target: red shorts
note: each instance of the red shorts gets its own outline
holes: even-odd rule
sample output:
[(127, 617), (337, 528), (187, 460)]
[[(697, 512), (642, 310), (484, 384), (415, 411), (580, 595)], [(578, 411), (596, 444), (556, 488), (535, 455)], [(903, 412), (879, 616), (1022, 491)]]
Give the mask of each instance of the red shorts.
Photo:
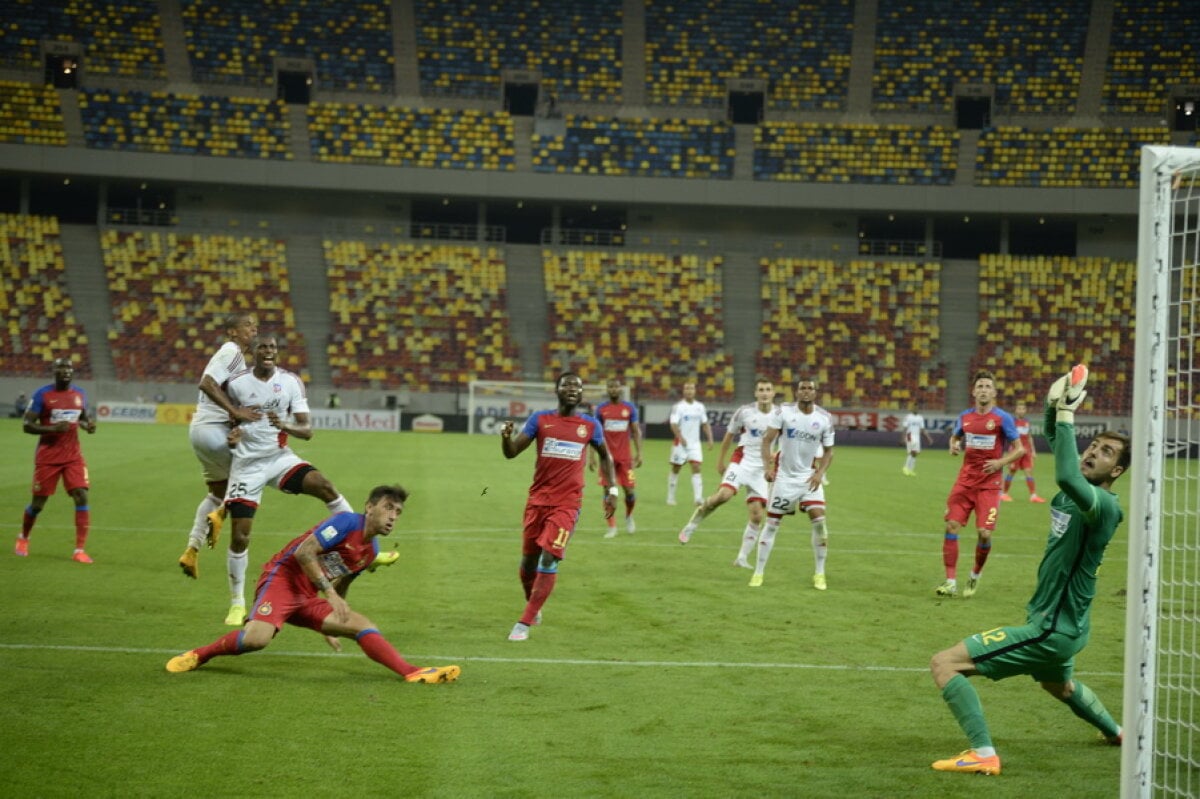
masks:
[(1015, 462), (1011, 463), (1009, 467), (1012, 473), (1022, 470), (1034, 469), (1033, 454), (1027, 450), (1026, 450), (1022, 457)]
[[(614, 469), (618, 485), (631, 490), (635, 488), (636, 482), (633, 468), (632, 461), (614, 461)], [(604, 487), (608, 487), (602, 474), (598, 483)]]
[(998, 515), (1001, 489), (988, 487), (964, 487), (956, 483), (948, 499), (945, 517), (945, 521), (955, 521), (964, 527), (973, 511), (976, 519), (976, 529), (994, 531)]
[(565, 550), (579, 516), (579, 509), (571, 507), (530, 505), (525, 508), (522, 547), (522, 555), (532, 555), (544, 550), (561, 560), (565, 555)]
[(70, 491), (80, 488), (89, 488), (88, 472), (86, 464), (83, 460), (78, 460), (67, 463), (59, 464), (35, 464), (35, 470), (33, 479), (32, 492), (33, 496), (52, 496), (56, 491), (58, 482), (61, 476), (65, 490)]
[[(261, 577), (255, 589), (255, 598), (250, 619), (265, 622), (279, 630), (286, 623), (320, 632), (324, 620), (333, 611), (330, 603), (310, 588), (306, 589), (295, 585), (286, 576), (268, 572)], [(307, 581), (307, 577), (300, 577)]]

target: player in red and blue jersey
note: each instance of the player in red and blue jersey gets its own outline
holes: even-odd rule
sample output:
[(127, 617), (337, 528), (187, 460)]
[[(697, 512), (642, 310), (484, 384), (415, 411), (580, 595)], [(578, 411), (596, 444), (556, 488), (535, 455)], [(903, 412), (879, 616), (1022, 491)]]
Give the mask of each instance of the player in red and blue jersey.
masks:
[(990, 371), (980, 370), (975, 373), (972, 382), (975, 406), (960, 413), (949, 443), (950, 455), (963, 454), (963, 463), (947, 502), (943, 557), (947, 580), (934, 590), (938, 596), (955, 596), (957, 592), (956, 572), (959, 552), (958, 533), (974, 512), (978, 534), (974, 565), (967, 585), (963, 591), (964, 598), (970, 598), (976, 592), (979, 576), (991, 550), (991, 538), (997, 520), (1004, 467), (1021, 457), (1024, 451), (1012, 415), (996, 406), (995, 378)]
[(259, 578), (252, 615), (244, 628), (225, 634), (212, 643), (170, 659), (165, 669), (176, 674), (193, 670), (215, 657), (240, 655), (267, 647), (285, 623), (318, 631), (328, 638), (353, 637), (369, 658), (404, 677), (407, 682), (433, 683), (454, 681), (460, 673), (458, 665), (422, 668), (409, 664), (382, 635), (368, 618), (350, 608), (345, 599), (350, 584), (362, 571), (371, 568), (379, 552), (378, 536), (390, 534), (409, 496), (406, 490), (398, 485), (374, 487), (367, 500), (364, 513), (340, 512), (326, 519), (292, 541), (269, 560)]
[(34, 394), (24, 415), (23, 431), (40, 437), (36, 450), (31, 504), (24, 511), (20, 536), (16, 539), (15, 552), (18, 556), (27, 556), (31, 531), (48, 498), (55, 493), (59, 479), (75, 504), (75, 546), (72, 556), (73, 561), (86, 564), (94, 562), (85, 550), (90, 524), (88, 497), (89, 480), (87, 466), (80, 448), (78, 433), (80, 427), (92, 435), (96, 429), (95, 421), (88, 414), (86, 393), (70, 384), (75, 372), (70, 358), (58, 358), (53, 362), (54, 384), (41, 387)]
[(501, 427), (502, 453), (511, 460), (537, 441), (537, 456), (533, 479), (524, 513), (522, 555), (519, 572), (527, 603), (523, 613), (509, 635), (511, 641), (527, 641), (529, 626), (540, 623), (541, 609), (554, 588), (558, 568), (579, 516), (585, 484), (586, 449), (591, 446), (599, 454), (601, 473), (609, 486), (604, 502), (606, 519), (615, 512), (617, 494), (616, 477), (600, 425), (593, 417), (576, 413), (583, 396), (583, 381), (576, 373), (566, 372), (556, 380), (557, 410), (535, 412), (515, 434), (513, 421), (505, 421)]
[[(602, 426), (604, 440), (614, 465), (617, 482), (623, 489), (626, 513), (625, 518), (627, 532), (634, 533), (636, 528), (633, 512), (636, 501), (635, 489), (636, 485), (635, 470), (642, 466), (642, 436), (637, 408), (634, 404), (621, 399), (622, 383), (618, 378), (610, 378), (606, 384), (608, 399), (595, 407), (595, 416)], [(605, 538), (615, 537), (617, 533), (615, 513), (607, 517), (608, 530)], [(612, 485), (601, 476), (600, 483), (607, 494)], [(596, 469), (596, 459), (593, 455), (589, 460), (589, 468)]]

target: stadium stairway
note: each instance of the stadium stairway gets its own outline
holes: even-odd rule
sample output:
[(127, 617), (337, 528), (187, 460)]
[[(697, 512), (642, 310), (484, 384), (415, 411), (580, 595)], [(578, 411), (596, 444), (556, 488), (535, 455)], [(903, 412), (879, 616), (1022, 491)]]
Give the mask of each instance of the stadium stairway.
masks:
[(533, 117), (518, 115), (512, 116), (514, 142), (513, 147), (513, 155), (516, 171), (526, 173), (532, 172), (532, 139), (535, 128), (535, 121)]
[(95, 380), (115, 380), (116, 375), (114, 362), (108, 344), (107, 333), (112, 320), (112, 304), (108, 290), (103, 257), (97, 228), (92, 225), (80, 225), (60, 224), (60, 237), (65, 265), (65, 278), (76, 318), (83, 327), (88, 339), (89, 356)]
[(976, 129), (960, 129), (957, 150), (957, 163), (955, 175), (955, 185), (968, 187), (974, 185), (979, 140), (981, 136), (981, 131)]
[(939, 308), (941, 324), (941, 346), (940, 359), (946, 366), (946, 400), (948, 412), (956, 413), (970, 404), (969, 375), (970, 361), (977, 348), (979, 313), (979, 261), (946, 259), (942, 263), (940, 287)]
[(646, 101), (645, 22), (645, 0), (624, 0), (622, 7), (622, 103), (627, 106), (643, 106)]
[(62, 113), (64, 128), (67, 138), (67, 147), (85, 147), (85, 134), (79, 102), (79, 94), (77, 90), (57, 89), (57, 93)]
[(311, 140), (308, 125), (308, 106), (303, 104), (288, 104), (287, 111), (289, 148), (295, 162), (309, 162), (313, 161)]
[[(762, 278), (758, 255), (746, 252), (726, 253), (722, 273), (722, 301), (725, 348), (733, 357), (735, 398), (738, 403), (751, 401), (756, 376), (756, 361), (763, 330), (763, 302), (761, 292)], [(768, 376), (777, 380), (778, 376)]]
[(1113, 0), (1093, 0), (1089, 17), (1089, 23), (1085, 45), (1085, 56), (1083, 62), (1076, 113), (1080, 117), (1099, 120), (1107, 61), (1113, 24), (1114, 6)]
[(420, 94), (419, 69), (418, 65), (416, 29), (417, 24), (413, 0), (392, 0), (391, 7), (394, 63), (394, 78), (397, 94), (403, 97), (419, 98)]
[(733, 125), (735, 140), (735, 152), (732, 179), (754, 181), (755, 130), (758, 126), (745, 124)]
[(851, 119), (868, 119), (871, 113), (872, 91), (872, 73), (875, 55), (874, 51), (876, 24), (878, 13), (878, 0), (857, 0), (854, 5), (853, 32), (847, 103), (846, 107)]
[[(548, 314), (544, 267), (541, 245), (505, 245), (505, 258), (507, 285), (507, 309), (513, 337), (518, 349), (522, 374), (521, 379), (535, 381), (543, 379), (543, 351), (548, 338)], [(595, 376), (585, 376), (585, 380), (596, 380)]]
[(296, 327), (303, 332), (308, 352), (308, 368), (311, 376), (310, 394), (314, 387), (330, 387), (332, 383), (327, 348), (331, 333), (330, 295), (323, 244), (323, 237), (319, 235), (291, 235), (286, 238), (288, 274), (290, 278), (291, 300), (296, 319)]
[(194, 91), (190, 62), (188, 54), (180, 0), (158, 0), (158, 10), (164, 47), (164, 61), (168, 82), (174, 91)]

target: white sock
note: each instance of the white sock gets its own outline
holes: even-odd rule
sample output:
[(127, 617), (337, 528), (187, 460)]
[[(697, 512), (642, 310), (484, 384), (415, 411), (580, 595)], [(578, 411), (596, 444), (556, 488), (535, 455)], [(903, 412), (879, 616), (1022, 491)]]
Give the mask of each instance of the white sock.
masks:
[(328, 510), (332, 513), (353, 512), (353, 507), (345, 500), (344, 496), (339, 494), (333, 501), (326, 503)]
[(761, 536), (758, 541), (755, 574), (763, 574), (771, 553), (776, 535), (779, 529), (781, 518), (769, 515), (764, 524)]
[(906, 459), (906, 468), (910, 470), (914, 470), (915, 466), (915, 458), (910, 455)]
[(246, 605), (244, 596), (248, 556), (248, 550), (238, 553), (228, 550), (227, 555), (227, 560), (231, 605)]
[(188, 537), (188, 546), (199, 550), (205, 542), (207, 531), (207, 518), (208, 514), (218, 509), (222, 503), (220, 499), (209, 493), (198, 505), (193, 525)]
[(698, 503), (702, 503), (705, 499), (703, 491), (703, 479), (701, 474), (697, 473), (694, 473), (690, 476), (694, 494), (694, 502)]
[(757, 542), (762, 527), (748, 522), (744, 530), (742, 543), (739, 551), (738, 558), (742, 560), (746, 560)]
[(815, 574), (824, 574), (827, 551), (827, 531), (825, 525), (825, 520), (823, 517), (812, 522), (812, 544), (815, 562)]
[(678, 473), (674, 472), (670, 472), (668, 475), (668, 492), (667, 490), (668, 501), (674, 500), (676, 494), (676, 490), (678, 479)]

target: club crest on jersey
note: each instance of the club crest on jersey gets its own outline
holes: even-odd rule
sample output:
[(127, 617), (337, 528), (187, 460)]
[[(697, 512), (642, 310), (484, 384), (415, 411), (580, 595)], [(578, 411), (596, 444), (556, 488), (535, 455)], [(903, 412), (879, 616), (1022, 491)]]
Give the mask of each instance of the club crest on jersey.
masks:
[(577, 429), (577, 434), (581, 437), (587, 437), (588, 433), (587, 426), (580, 424)]
[(281, 393), (283, 389), (282, 390), (282, 385), (278, 383), (274, 383), (272, 387), (275, 393)]
[(995, 428), (995, 420), (989, 419), (986, 424), (986, 429), (990, 431)]
[(270, 602), (262, 602), (256, 610), (256, 615), (269, 616), (273, 613), (273, 608)]

